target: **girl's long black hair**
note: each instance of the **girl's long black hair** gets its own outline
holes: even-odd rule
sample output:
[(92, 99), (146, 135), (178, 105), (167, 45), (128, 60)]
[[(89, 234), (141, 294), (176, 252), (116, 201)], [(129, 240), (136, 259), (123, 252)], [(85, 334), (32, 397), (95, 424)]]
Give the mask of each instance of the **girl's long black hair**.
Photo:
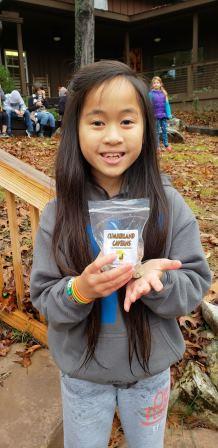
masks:
[[(63, 131), (56, 162), (57, 215), (53, 237), (53, 248), (57, 264), (64, 275), (76, 276), (81, 274), (85, 267), (93, 261), (93, 257), (86, 230), (88, 215), (88, 180), (95, 183), (91, 177), (90, 168), (82, 154), (80, 148), (78, 129), (81, 111), (87, 94), (93, 89), (117, 77), (122, 77), (129, 81), (135, 89), (144, 119), (144, 135), (141, 153), (138, 158), (123, 175), (123, 186), (127, 198), (137, 198), (148, 197), (150, 201), (150, 216), (144, 234), (144, 260), (156, 258), (163, 256), (167, 233), (168, 221), (168, 211), (167, 202), (162, 183), (157, 158), (157, 146), (155, 132), (155, 125), (152, 107), (149, 99), (147, 85), (126, 65), (118, 61), (104, 60), (83, 67), (75, 74), (68, 87), (69, 93), (63, 123)], [(119, 292), (120, 299), (119, 301), (127, 328), (129, 343), (129, 362), (131, 367), (133, 355), (135, 354), (144, 371), (148, 370), (148, 364), (151, 346), (150, 330), (146, 306), (139, 299), (131, 306), (129, 314), (123, 311), (123, 302), (126, 288), (122, 288)], [(95, 349), (101, 328), (100, 317), (100, 300), (96, 300), (86, 322), (87, 351), (85, 363), (95, 356)]]

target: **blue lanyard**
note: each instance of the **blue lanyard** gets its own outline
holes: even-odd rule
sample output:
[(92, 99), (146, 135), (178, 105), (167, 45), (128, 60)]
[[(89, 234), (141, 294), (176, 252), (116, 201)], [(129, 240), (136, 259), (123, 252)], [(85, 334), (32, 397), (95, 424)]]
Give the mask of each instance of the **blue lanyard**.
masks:
[[(101, 323), (104, 324), (115, 324), (117, 316), (118, 304), (118, 294), (117, 292), (113, 292), (113, 293), (108, 296), (107, 296), (102, 299), (100, 299), (101, 303)], [(87, 227), (87, 232), (90, 240), (93, 253), (94, 257), (96, 258), (100, 251), (99, 247), (93, 235), (92, 229), (90, 224), (88, 224)], [(116, 224), (115, 223), (111, 223), (111, 228), (114, 229)]]

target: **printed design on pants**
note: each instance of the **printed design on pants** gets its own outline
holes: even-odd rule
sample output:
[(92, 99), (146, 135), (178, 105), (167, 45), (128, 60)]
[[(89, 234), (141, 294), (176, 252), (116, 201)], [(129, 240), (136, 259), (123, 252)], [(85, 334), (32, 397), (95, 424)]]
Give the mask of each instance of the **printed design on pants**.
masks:
[(168, 405), (169, 389), (169, 387), (165, 387), (167, 388), (159, 389), (155, 396), (153, 400), (153, 405), (148, 407), (144, 408), (144, 415), (145, 421), (141, 422), (142, 425), (145, 426), (155, 425), (157, 423), (165, 416), (166, 409)]

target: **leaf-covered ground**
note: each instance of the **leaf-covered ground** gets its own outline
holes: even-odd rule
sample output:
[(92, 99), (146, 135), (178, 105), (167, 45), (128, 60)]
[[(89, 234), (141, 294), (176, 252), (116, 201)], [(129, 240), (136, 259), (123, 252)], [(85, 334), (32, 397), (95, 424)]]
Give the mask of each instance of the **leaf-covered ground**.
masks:
[[(216, 207), (218, 194), (217, 189), (217, 179), (216, 175), (217, 169), (218, 137), (211, 137), (184, 133), (185, 139), (185, 144), (174, 144), (172, 153), (167, 152), (161, 153), (160, 162), (162, 171), (170, 175), (173, 185), (181, 192), (185, 199), (196, 215), (199, 222), (200, 229), (202, 234), (202, 242), (211, 268), (215, 276), (215, 257), (217, 253), (217, 209)], [(1, 148), (29, 164), (42, 171), (49, 176), (53, 176), (54, 170), (55, 157), (59, 142), (59, 138), (46, 139), (40, 139), (34, 138), (30, 139), (23, 137), (14, 139), (1, 140)], [(27, 237), (28, 233), (28, 223), (24, 223), (27, 213), (27, 208), (25, 204), (20, 204), (18, 208), (18, 220), (20, 227), (23, 251), (27, 250), (29, 241)], [(0, 189), (1, 218), (0, 224), (1, 233), (7, 242), (7, 234), (5, 227), (6, 212), (3, 201), (1, 201), (4, 197), (4, 192)]]
[(203, 245), (214, 276), (217, 275), (215, 261), (217, 253), (217, 245), (218, 241), (216, 237), (218, 228), (217, 203), (218, 196), (217, 181), (218, 149), (218, 137), (211, 137), (184, 133), (185, 139), (185, 144), (175, 144), (171, 153), (164, 153), (161, 159), (161, 167), (164, 172), (170, 175), (173, 184), (184, 197), (189, 206), (191, 207), (198, 220), (201, 233), (201, 240)]
[(178, 110), (175, 114), (177, 118), (181, 119), (184, 124), (188, 125), (203, 126), (211, 128), (218, 128), (218, 111), (207, 111), (201, 112), (196, 110), (196, 111), (189, 112), (185, 111), (178, 112)]
[[(213, 274), (213, 286), (208, 295), (208, 301), (218, 301), (218, 290), (217, 283), (218, 271), (216, 262), (218, 241), (217, 234), (218, 223), (217, 202), (218, 197), (217, 188), (217, 160), (218, 138), (184, 133), (185, 144), (173, 144), (173, 152), (163, 152), (160, 157), (160, 163), (162, 171), (170, 175), (173, 184), (181, 193), (197, 217), (201, 233), (201, 240)], [(51, 139), (40, 139), (34, 138), (30, 139), (23, 137), (14, 139), (1, 140), (1, 148), (35, 167), (51, 177), (54, 173), (54, 161), (59, 142), (59, 136)], [(179, 322), (186, 341), (187, 350), (182, 361), (172, 368), (172, 384), (182, 373), (189, 358), (196, 360), (203, 371), (207, 370), (204, 347), (208, 342), (204, 330), (208, 328), (202, 318), (200, 310), (197, 310), (189, 316), (180, 317)], [(12, 262), (12, 256), (10, 246), (10, 236), (7, 221), (7, 213), (4, 200), (4, 190), (0, 188), (0, 252), (3, 256), (3, 265), (5, 284), (4, 297), (0, 299), (0, 307), (9, 311), (14, 309), (16, 302)], [(25, 286), (25, 306), (26, 312), (38, 316), (29, 301), (29, 277), (32, 255), (32, 247), (30, 226), (28, 212), (28, 206), (17, 198), (17, 222), (18, 220)], [(119, 442), (122, 438), (122, 430), (117, 416), (114, 421), (113, 436), (109, 447), (114, 448), (119, 446)], [(0, 355), (6, 355), (8, 346), (13, 342), (5, 330), (0, 333)]]

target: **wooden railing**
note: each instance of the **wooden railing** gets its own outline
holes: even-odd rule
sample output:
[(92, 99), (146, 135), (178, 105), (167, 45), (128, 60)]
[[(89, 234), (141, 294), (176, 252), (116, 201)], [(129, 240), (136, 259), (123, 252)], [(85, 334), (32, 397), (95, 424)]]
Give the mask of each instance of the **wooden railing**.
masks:
[[(0, 149), (0, 185), (5, 191), (5, 196), (8, 216), (13, 264), (14, 277), (17, 301), (17, 310), (11, 313), (4, 311), (0, 311), (0, 319), (15, 328), (22, 331), (31, 333), (37, 339), (47, 345), (47, 328), (45, 320), (41, 315), (39, 321), (30, 317), (24, 312), (23, 301), (25, 293), (24, 288), (24, 283), (18, 227), (16, 209), (15, 196), (28, 203), (30, 216), (32, 239), (33, 245), (38, 225), (40, 213), (46, 204), (55, 194), (55, 188), (54, 181), (44, 174), (11, 155)], [(4, 287), (4, 278), (2, 258), (4, 254), (0, 254), (0, 296)]]
[(141, 74), (146, 81), (150, 82), (153, 76), (160, 76), (169, 95), (172, 95), (172, 99), (176, 98), (183, 95), (191, 99), (193, 99), (198, 96), (199, 98), (204, 97), (218, 97), (218, 60), (214, 61), (193, 64), (181, 66), (169, 67), (158, 69), (151, 72), (144, 72)]

